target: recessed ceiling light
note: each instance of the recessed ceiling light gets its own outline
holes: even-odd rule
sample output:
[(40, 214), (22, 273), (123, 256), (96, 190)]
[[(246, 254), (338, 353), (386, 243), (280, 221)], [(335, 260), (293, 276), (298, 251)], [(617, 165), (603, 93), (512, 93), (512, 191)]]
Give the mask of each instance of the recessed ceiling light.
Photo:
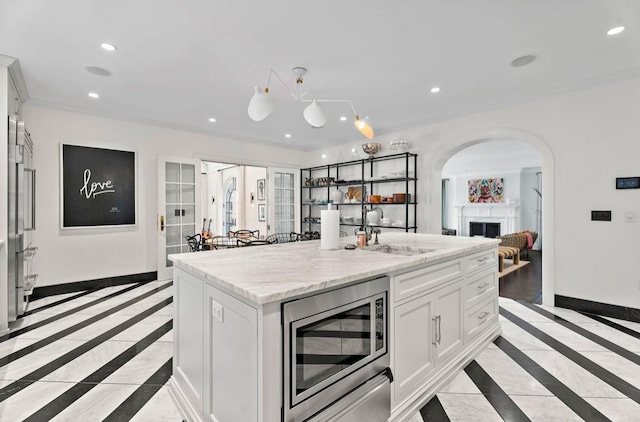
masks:
[(615, 35), (620, 33), (624, 31), (625, 30), (625, 26), (618, 26), (613, 28), (612, 28), (607, 31), (607, 35)]
[(536, 60), (536, 56), (534, 55), (526, 55), (521, 57), (520, 57), (512, 61), (511, 64), (514, 67), (520, 67), (525, 66), (531, 63)]
[(216, 121), (216, 119), (214, 118), (209, 118), (208, 121), (212, 123), (215, 123)]
[(110, 51), (114, 51), (118, 48), (114, 45), (109, 43), (101, 43), (100, 46), (105, 50)]
[(291, 138), (292, 135), (288, 133), (286, 134), (285, 135), (286, 138)]
[(346, 121), (347, 119), (347, 117), (345, 116), (341, 116), (340, 119), (342, 121)]
[(435, 87), (431, 89), (430, 92), (432, 93), (436, 93), (440, 92), (440, 88), (439, 87)]
[(90, 92), (89, 94), (88, 92), (88, 96), (95, 99), (99, 98), (99, 94), (98, 94), (94, 92)]
[(94, 66), (89, 66), (85, 69), (90, 73), (99, 76), (111, 76), (112, 73), (108, 70), (100, 67)]
[(322, 158), (325, 159), (327, 158), (327, 155), (326, 154), (322, 154)]

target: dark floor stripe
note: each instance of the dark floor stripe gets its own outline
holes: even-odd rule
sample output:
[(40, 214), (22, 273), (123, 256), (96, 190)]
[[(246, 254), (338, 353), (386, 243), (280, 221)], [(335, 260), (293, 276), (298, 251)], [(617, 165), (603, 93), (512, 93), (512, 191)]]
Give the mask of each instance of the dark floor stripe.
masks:
[(420, 411), (421, 416), (425, 422), (437, 421), (440, 422), (450, 422), (450, 420), (437, 396), (434, 396)]
[(0, 367), (4, 366), (12, 362), (54, 342), (64, 337), (104, 318), (133, 304), (153, 295), (159, 291), (167, 288), (171, 286), (173, 282), (170, 282), (153, 290), (145, 293), (99, 314), (91, 317), (83, 321), (36, 342), (26, 347), (1, 358), (0, 359)]
[(640, 390), (616, 375), (593, 362), (569, 347), (508, 311), (500, 306), (500, 314), (536, 338), (540, 340), (597, 377), (634, 401), (640, 404)]
[(161, 309), (174, 301), (172, 296), (155, 305), (150, 308), (90, 340), (65, 354), (57, 358), (18, 380), (0, 389), (0, 403), (21, 390), (21, 384), (16, 383), (27, 381), (37, 381), (65, 365), (85, 353), (101, 344)]
[(36, 422), (50, 420), (72, 404), (129, 361), (155, 342), (172, 329), (173, 321), (170, 320), (126, 350), (98, 369), (81, 381), (33, 414), (22, 422)]
[(519, 349), (502, 337), (498, 337), (493, 343), (502, 350), (502, 351), (559, 399), (575, 413), (586, 421), (595, 422), (611, 421), (572, 390), (561, 382)]
[[(20, 335), (56, 321), (68, 316), (86, 309), (90, 307), (103, 302), (140, 287), (140, 285), (135, 285), (117, 292), (112, 293), (106, 296), (64, 312), (52, 316), (43, 320), (13, 331), (0, 338), (0, 342), (3, 342), (12, 338), (14, 338)], [(151, 292), (156, 293), (170, 286), (166, 284), (150, 291)]]
[[(77, 294), (42, 306), (32, 310), (25, 311), (21, 318), (37, 313), (43, 310), (48, 309), (71, 301), (76, 299), (99, 291), (106, 288), (116, 286), (101, 286), (103, 287), (98, 287), (81, 292)], [(134, 285), (116, 292), (118, 294), (111, 294), (108, 296), (114, 295), (114, 297), (125, 292), (141, 286), (147, 284), (153, 280), (139, 282)]]
[(161, 368), (148, 379), (131, 395), (107, 417), (102, 422), (120, 422), (129, 421), (166, 383), (170, 378), (172, 371), (172, 359), (169, 359)]
[(640, 355), (630, 351), (598, 335), (563, 318), (537, 306), (526, 302), (518, 301), (518, 303), (538, 313), (584, 337), (605, 348), (639, 365), (640, 365)]
[(640, 339), (640, 332), (636, 331), (632, 329), (597, 315), (586, 312), (576, 311), (583, 315), (588, 317), (608, 326), (624, 333), (635, 338)]
[(531, 421), (514, 402), (484, 370), (474, 359), (464, 370), (497, 412), (505, 421)]

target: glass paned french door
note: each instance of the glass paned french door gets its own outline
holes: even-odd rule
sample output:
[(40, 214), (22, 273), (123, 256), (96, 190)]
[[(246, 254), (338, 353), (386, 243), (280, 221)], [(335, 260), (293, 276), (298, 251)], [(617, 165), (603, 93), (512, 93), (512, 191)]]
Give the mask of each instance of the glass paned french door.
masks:
[(295, 184), (295, 174), (290, 172), (285, 172), (275, 171), (272, 175), (272, 182), (274, 185), (274, 211), (273, 222), (275, 230), (273, 233), (288, 233), (296, 231), (296, 216), (295, 195), (296, 191)]

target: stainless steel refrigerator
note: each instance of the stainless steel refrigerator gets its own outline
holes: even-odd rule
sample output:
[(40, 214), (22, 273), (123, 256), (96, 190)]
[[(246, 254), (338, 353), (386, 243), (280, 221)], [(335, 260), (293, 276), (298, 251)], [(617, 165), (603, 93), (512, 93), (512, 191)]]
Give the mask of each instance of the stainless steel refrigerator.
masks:
[(31, 243), (32, 233), (35, 229), (35, 183), (36, 173), (33, 167), (33, 144), (29, 133), (25, 129), (24, 124), (17, 115), (9, 117), (8, 166), (8, 282), (9, 321), (13, 321), (23, 314), (37, 279), (37, 274), (32, 274), (31, 264), (37, 250)]

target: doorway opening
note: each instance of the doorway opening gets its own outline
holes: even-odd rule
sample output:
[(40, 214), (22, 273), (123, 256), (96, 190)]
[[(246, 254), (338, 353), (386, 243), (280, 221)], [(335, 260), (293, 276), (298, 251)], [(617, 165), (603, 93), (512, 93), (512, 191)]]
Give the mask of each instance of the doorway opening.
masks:
[[(520, 248), (519, 260), (506, 256), (503, 271), (499, 273), (500, 296), (537, 303), (542, 303), (542, 157), (531, 145), (520, 141), (485, 139), (461, 149), (450, 157), (442, 168), (442, 211), (443, 233), (465, 236), (503, 237), (503, 245)], [(477, 186), (493, 186), (492, 196), (478, 201)]]

